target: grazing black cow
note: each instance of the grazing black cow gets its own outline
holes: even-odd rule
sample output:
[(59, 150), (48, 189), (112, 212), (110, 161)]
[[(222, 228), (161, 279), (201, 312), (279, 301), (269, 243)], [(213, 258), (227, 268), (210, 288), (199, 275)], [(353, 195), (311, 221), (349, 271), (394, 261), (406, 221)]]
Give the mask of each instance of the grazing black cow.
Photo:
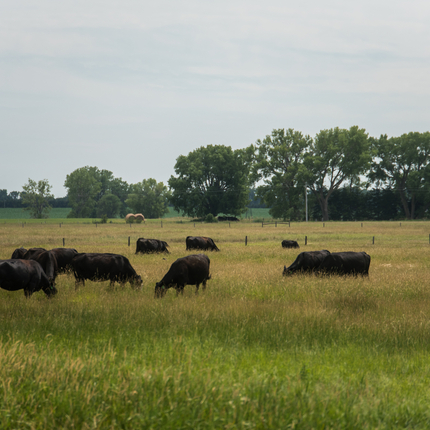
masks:
[(25, 254), (29, 251), (31, 252), (28, 254), (29, 256), (42, 251), (46, 251), (46, 249), (44, 248), (32, 248), (29, 250), (26, 249), (22, 247), (20, 248), (16, 248), (11, 257), (11, 259), (23, 259)]
[(48, 297), (56, 294), (57, 292), (56, 288), (51, 284), (42, 267), (38, 262), (33, 260), (14, 259), (0, 260), (0, 287), (9, 291), (15, 291), (23, 289), (26, 297), (30, 297), (33, 293), (42, 289)]
[(283, 240), (282, 243), (282, 247), (285, 248), (300, 248), (300, 247), (297, 241), (291, 240)]
[[(17, 258), (28, 260), (33, 260), (38, 262), (42, 267), (45, 273), (52, 284), (55, 285), (55, 280), (58, 272), (58, 268), (57, 261), (55, 257), (54, 253), (43, 248), (30, 248), (28, 251), (23, 248), (17, 248), (12, 255), (12, 259)], [(23, 255), (22, 252), (25, 250), (26, 251)]]
[(156, 283), (155, 290), (155, 297), (163, 297), (168, 289), (174, 286), (178, 295), (180, 291), (183, 295), (183, 292), (185, 285), (196, 285), (196, 295), (198, 292), (200, 283), (204, 284), (202, 289), (206, 289), (206, 281), (210, 279), (209, 271), (210, 267), (210, 260), (205, 254), (199, 254), (195, 255), (190, 255), (176, 260), (171, 266), (169, 270), (160, 282)]
[(297, 257), (293, 263), (288, 267), (284, 266), (283, 275), (287, 275), (292, 274), (298, 272), (312, 272), (316, 271), (319, 266), (326, 256), (331, 254), (328, 250), (320, 250), (322, 251), (317, 251), (301, 252)]
[(123, 285), (128, 281), (133, 288), (139, 288), (142, 284), (141, 276), (138, 275), (126, 257), (121, 255), (108, 253), (78, 253), (71, 262), (76, 281), (76, 289), (81, 282), (85, 286), (85, 279), (96, 281), (110, 280), (111, 288), (116, 281)]
[(149, 239), (139, 238), (136, 243), (136, 254), (139, 253), (153, 253), (164, 252), (169, 254), (169, 252), (167, 248), (169, 246), (167, 242), (156, 239)]
[(217, 218), (219, 222), (228, 221), (238, 222), (240, 220), (236, 217), (230, 216), (218, 216)]
[(368, 276), (368, 274), (371, 258), (366, 252), (335, 252), (337, 253), (332, 253), (325, 257), (318, 268), (318, 272), (324, 274), (351, 275), (357, 276), (359, 274), (363, 276)]
[(216, 245), (212, 239), (207, 237), (200, 237), (188, 236), (186, 239), (186, 250), (198, 249), (203, 250), (219, 251), (218, 247)]
[(54, 248), (49, 251), (54, 255), (57, 262), (58, 269), (58, 273), (66, 273), (72, 271), (71, 261), (74, 256), (78, 254), (77, 250), (72, 248)]

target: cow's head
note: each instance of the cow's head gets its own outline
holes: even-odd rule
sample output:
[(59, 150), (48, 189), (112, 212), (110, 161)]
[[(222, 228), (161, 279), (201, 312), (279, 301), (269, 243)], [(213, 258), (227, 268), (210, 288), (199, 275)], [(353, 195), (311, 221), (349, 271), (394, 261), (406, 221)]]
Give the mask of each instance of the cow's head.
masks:
[(140, 289), (141, 288), (143, 283), (142, 279), (140, 275), (136, 275), (131, 282), (132, 287), (136, 289)]
[(53, 283), (51, 283), (50, 281), (49, 286), (43, 288), (43, 290), (48, 297), (50, 297), (55, 295), (59, 292), (58, 291)]
[(167, 289), (163, 281), (156, 283), (155, 290), (155, 298), (162, 298), (166, 293), (166, 289)]

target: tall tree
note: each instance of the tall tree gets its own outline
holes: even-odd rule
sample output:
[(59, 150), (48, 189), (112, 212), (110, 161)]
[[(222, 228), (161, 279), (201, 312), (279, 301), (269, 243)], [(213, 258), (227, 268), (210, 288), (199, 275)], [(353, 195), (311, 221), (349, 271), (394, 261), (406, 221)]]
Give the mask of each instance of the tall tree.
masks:
[(167, 188), (163, 183), (164, 182), (157, 183), (155, 179), (150, 178), (139, 183), (131, 185), (131, 191), (126, 202), (129, 207), (136, 213), (142, 213), (147, 218), (162, 218), (168, 211), (168, 202), (170, 194)]
[(94, 175), (93, 168), (88, 166), (77, 169), (67, 176), (64, 185), (68, 190), (68, 194), (69, 200), (72, 210), (68, 217), (79, 218), (91, 217), (95, 208), (96, 202), (96, 197), (101, 189), (101, 184)]
[(304, 157), (304, 163), (299, 169), (299, 176), (302, 182), (306, 184), (317, 199), (323, 216), (323, 220), (327, 221), (329, 217), (328, 201), (333, 192), (339, 188), (347, 180), (354, 184), (359, 184), (359, 176), (363, 174), (368, 170), (372, 157), (369, 137), (364, 129), (353, 126), (349, 130), (337, 128), (319, 131)]
[(202, 217), (211, 214), (215, 216), (220, 213), (230, 214), (236, 216), (245, 211), (249, 198), (249, 177), (251, 157), (251, 149), (233, 151), (230, 146), (216, 145), (209, 145), (190, 152), (187, 157), (182, 155), (177, 158), (175, 166), (177, 177), (171, 176), (168, 182), (173, 194), (171, 200), (176, 210), (181, 211), (190, 216)]
[(44, 218), (48, 218), (51, 207), (49, 204), (49, 199), (53, 199), (53, 195), (49, 192), (51, 191), (51, 187), (47, 179), (44, 179), (37, 182), (29, 178), (28, 183), (23, 186), (23, 191), (21, 195), (23, 204), (25, 206), (25, 210), (29, 210), (31, 218), (35, 218), (39, 219)]
[(422, 212), (429, 207), (430, 188), (428, 179), (430, 178), (430, 132), (420, 133), (416, 131), (396, 137), (389, 138), (383, 134), (375, 143), (377, 150), (377, 157), (373, 164), (370, 178), (380, 184), (386, 184), (389, 188), (394, 189), (398, 192), (400, 197), (405, 216), (409, 219), (414, 219), (416, 216), (416, 210), (417, 202), (420, 201), (422, 208)]
[(115, 195), (109, 192), (106, 192), (97, 203), (97, 207), (96, 212), (99, 217), (105, 216), (109, 218), (116, 218), (120, 213), (122, 207), (122, 203), (120, 199)]
[(256, 146), (256, 152), (255, 163), (253, 166), (253, 174), (256, 181), (263, 180), (263, 184), (257, 188), (257, 197), (262, 198), (265, 203), (270, 207), (269, 213), (276, 218), (301, 218), (303, 211), (303, 188), (298, 179), (299, 166), (303, 163), (303, 158), (306, 151), (312, 143), (312, 139), (309, 135), (304, 136), (301, 132), (290, 129), (274, 129), (271, 135), (267, 135), (263, 141), (257, 139)]

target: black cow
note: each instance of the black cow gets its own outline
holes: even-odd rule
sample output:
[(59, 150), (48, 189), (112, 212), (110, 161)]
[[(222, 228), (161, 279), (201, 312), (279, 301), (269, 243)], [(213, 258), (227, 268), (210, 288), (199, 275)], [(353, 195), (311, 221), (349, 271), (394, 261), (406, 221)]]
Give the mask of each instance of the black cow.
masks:
[(71, 261), (78, 252), (76, 249), (70, 248), (55, 248), (50, 250), (51, 254), (52, 252), (55, 257), (57, 262), (58, 269), (58, 273), (66, 273), (72, 271)]
[(56, 294), (57, 292), (56, 288), (51, 284), (42, 267), (38, 262), (33, 260), (14, 259), (0, 260), (0, 287), (9, 291), (15, 291), (23, 289), (26, 297), (30, 297), (33, 293), (42, 289), (48, 297)]
[(363, 276), (368, 276), (368, 274), (371, 258), (366, 252), (335, 252), (337, 253), (332, 253), (324, 258), (319, 267), (317, 272), (324, 274), (351, 275), (357, 276), (359, 274)]
[(188, 236), (186, 239), (186, 250), (198, 249), (203, 250), (219, 251), (218, 247), (216, 245), (212, 239), (207, 237), (200, 237)]
[[(18, 258), (26, 260), (33, 260), (38, 262), (42, 267), (45, 273), (52, 284), (55, 285), (55, 280), (58, 272), (58, 268), (57, 261), (55, 257), (54, 253), (43, 248), (30, 248), (28, 251), (23, 248), (19, 248), (14, 251), (12, 255), (12, 259)], [(23, 255), (23, 251), (26, 251)]]
[(23, 259), (25, 254), (29, 251), (31, 252), (28, 254), (27, 255), (29, 256), (42, 251), (46, 251), (46, 249), (44, 248), (32, 248), (29, 250), (26, 249), (22, 247), (20, 248), (16, 248), (11, 257), (11, 259)]
[(169, 252), (167, 248), (169, 246), (167, 242), (156, 239), (149, 239), (139, 238), (136, 243), (136, 254), (139, 253), (149, 253), (164, 252), (169, 254)]
[(199, 254), (195, 255), (190, 255), (176, 260), (171, 266), (169, 270), (160, 282), (156, 283), (155, 290), (155, 297), (163, 297), (168, 289), (174, 286), (178, 295), (180, 291), (183, 295), (183, 292), (185, 285), (196, 285), (196, 294), (198, 294), (199, 286), (202, 282), (203, 286), (203, 291), (206, 287), (206, 281), (210, 279), (209, 271), (210, 267), (210, 260), (205, 254)]
[(116, 281), (123, 285), (128, 281), (133, 288), (139, 288), (142, 284), (141, 276), (138, 275), (126, 257), (121, 255), (108, 253), (79, 253), (72, 259), (71, 263), (75, 277), (76, 283), (76, 289), (81, 282), (85, 286), (85, 279), (96, 281), (110, 280), (111, 288)]
[(298, 272), (313, 272), (317, 270), (321, 263), (327, 255), (331, 253), (327, 250), (320, 250), (322, 251), (317, 251), (301, 252), (297, 257), (293, 263), (288, 267), (284, 266), (283, 275), (287, 275), (292, 274)]
[(228, 221), (238, 222), (240, 220), (236, 217), (230, 216), (218, 216), (217, 218), (219, 222)]
[(300, 247), (297, 241), (291, 240), (283, 240), (282, 243), (282, 247), (285, 248), (300, 248)]

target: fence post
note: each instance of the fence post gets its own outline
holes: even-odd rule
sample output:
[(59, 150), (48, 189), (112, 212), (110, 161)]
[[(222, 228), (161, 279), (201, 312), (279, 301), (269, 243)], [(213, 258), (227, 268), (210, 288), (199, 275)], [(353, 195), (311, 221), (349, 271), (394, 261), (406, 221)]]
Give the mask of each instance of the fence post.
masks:
[[(245, 246), (247, 246), (247, 240), (248, 240), (247, 236), (245, 236)], [(430, 236), (430, 235), (429, 234), (429, 236)], [(430, 240), (430, 239), (429, 238), (429, 240)]]
[(63, 247), (65, 247), (65, 238), (63, 238)]
[(307, 245), (307, 236), (305, 236), (305, 245)]
[(128, 246), (130, 246), (130, 235), (128, 238)]

